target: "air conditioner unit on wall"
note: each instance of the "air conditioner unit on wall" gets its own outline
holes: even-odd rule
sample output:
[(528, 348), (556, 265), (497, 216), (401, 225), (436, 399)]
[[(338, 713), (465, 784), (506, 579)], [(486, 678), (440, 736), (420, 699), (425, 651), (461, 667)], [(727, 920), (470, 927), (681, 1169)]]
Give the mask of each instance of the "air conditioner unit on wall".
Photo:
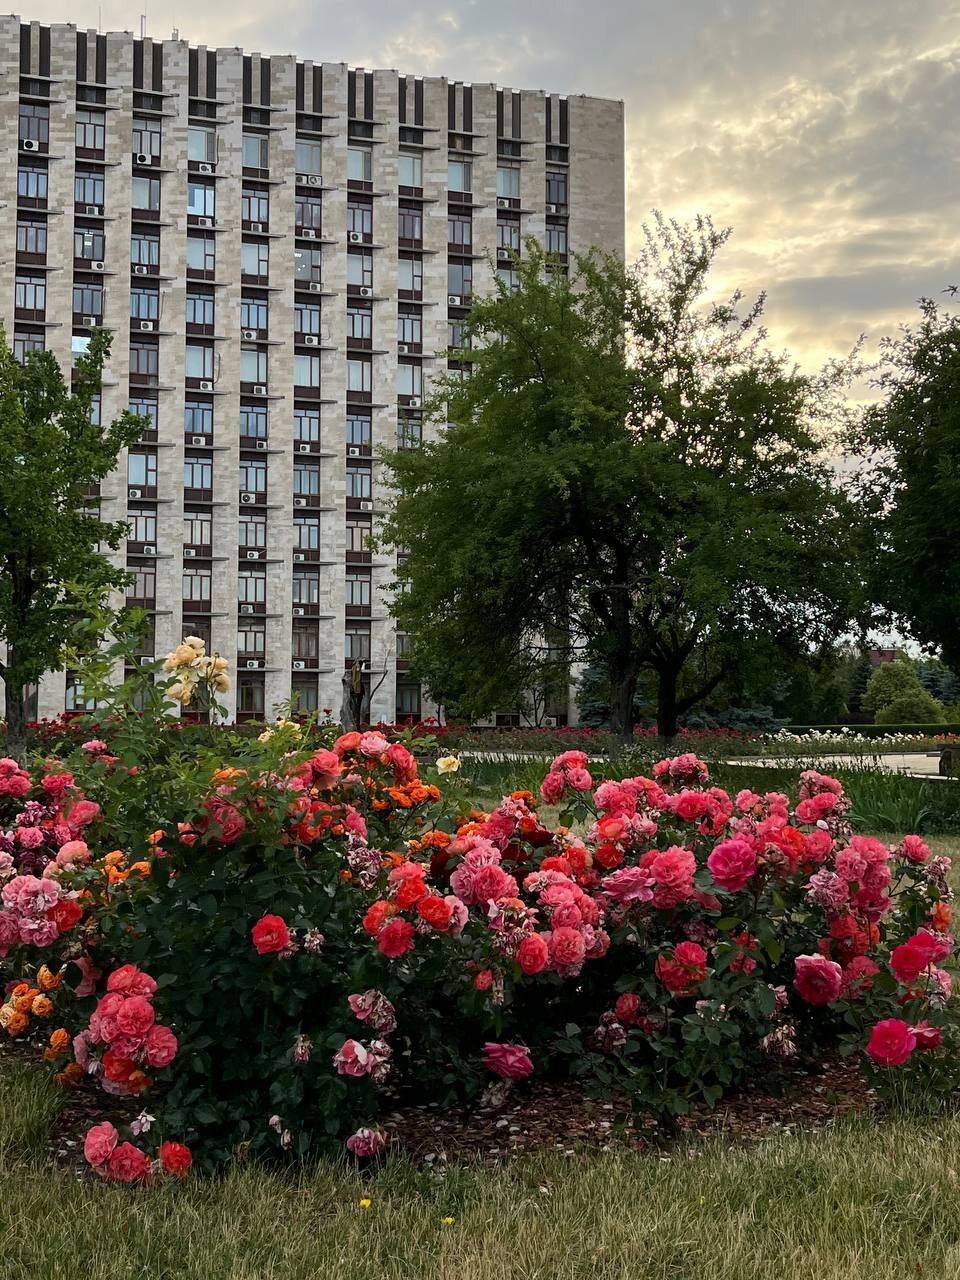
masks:
[(310, 292), (316, 292), (318, 293), (322, 291), (322, 286), (321, 282), (315, 281), (310, 281), (308, 287)]
[(133, 265), (133, 275), (148, 275), (148, 269), (146, 265), (138, 264)]
[(260, 669), (261, 664), (260, 660), (254, 659), (248, 659), (245, 663), (247, 670)]
[(365, 286), (361, 286), (359, 289), (359, 295), (364, 298), (370, 298), (373, 296), (373, 292), (372, 288)]
[(128, 491), (128, 499), (142, 499), (142, 490), (138, 488), (130, 488)]
[(304, 507), (308, 504), (306, 498), (302, 497), (295, 497), (293, 503), (294, 507)]
[(252, 233), (256, 233), (260, 234), (264, 233), (264, 224), (259, 222), (255, 222), (250, 224), (250, 230)]
[(300, 607), (295, 607), (291, 610), (294, 617), (301, 617), (305, 616), (305, 610)]
[(410, 349), (408, 344), (402, 343), (404, 344), (398, 344), (398, 354), (402, 354), (405, 355), (410, 353)]
[(257, 340), (257, 331), (252, 329), (242, 329), (242, 338), (245, 340)]
[(105, 265), (103, 261), (94, 261), (90, 264), (93, 271), (99, 272), (103, 272), (105, 269)]
[(95, 205), (88, 205), (84, 207), (86, 215), (91, 216), (101, 216), (102, 212), (101, 206)]
[(139, 323), (139, 330), (146, 332), (151, 332), (154, 330), (155, 326), (154, 322), (149, 320), (141, 320)]
[(299, 443), (297, 449), (298, 452), (303, 453), (308, 453), (311, 451), (311, 447), (309, 443)]
[(30, 139), (23, 139), (21, 142), (22, 149), (26, 151), (39, 151), (39, 145), (38, 141)]
[(461, 305), (462, 299), (460, 295), (448, 295), (448, 305), (457, 306)]
[(144, 544), (143, 549), (143, 555), (156, 555), (157, 551), (155, 545), (149, 544)]
[(255, 446), (257, 450), (265, 451), (268, 446), (267, 440), (257, 440)]
[(308, 185), (317, 186), (322, 186), (322, 175), (307, 175), (307, 181)]
[(151, 156), (145, 153), (135, 153), (135, 162), (141, 165), (147, 165), (151, 164), (152, 158)]
[(304, 344), (310, 346), (315, 346), (319, 345), (319, 338), (315, 335), (306, 334), (308, 335), (304, 335)]
[(201, 380), (199, 384), (199, 391), (212, 392), (214, 388), (214, 385), (212, 381), (205, 380)]
[(260, 560), (260, 552), (256, 550), (248, 550), (246, 553), (247, 560)]
[(498, 208), (509, 208), (509, 200), (505, 198), (498, 198), (497, 202)]
[(306, 669), (306, 663), (301, 660), (294, 660), (292, 663), (292, 668), (295, 670), (301, 671)]
[(311, 228), (302, 228), (300, 234), (302, 238), (312, 239), (316, 239), (316, 231)]
[(214, 170), (213, 165), (209, 163), (201, 162), (198, 166), (198, 172), (204, 174), (211, 174)]
[(361, 455), (361, 450), (357, 447), (349, 447), (348, 450), (348, 457), (359, 458)]
[(253, 493), (245, 492), (240, 494), (240, 502), (243, 504), (253, 504), (256, 500), (256, 495)]
[(241, 604), (239, 610), (242, 615), (252, 615), (255, 611), (253, 605), (249, 604)]
[(266, 385), (260, 384), (255, 384), (253, 388), (253, 394), (256, 396), (264, 397), (268, 394)]
[(373, 503), (370, 501), (361, 501), (359, 504), (359, 510), (366, 512), (373, 512)]
[(212, 228), (214, 224), (214, 219), (206, 217), (199, 217), (196, 226), (203, 228)]
[(421, 398), (413, 396), (408, 399), (408, 407), (413, 408), (421, 408)]
[(196, 557), (196, 550), (191, 547), (183, 547), (183, 554), (185, 558), (192, 558)]
[(193, 446), (205, 446), (207, 443), (207, 437), (200, 435), (195, 435), (190, 438)]
[(350, 231), (348, 234), (348, 239), (350, 243), (362, 243), (362, 233), (355, 231)]
[(304, 553), (300, 552), (294, 552), (293, 558), (294, 562), (305, 562), (305, 557)]

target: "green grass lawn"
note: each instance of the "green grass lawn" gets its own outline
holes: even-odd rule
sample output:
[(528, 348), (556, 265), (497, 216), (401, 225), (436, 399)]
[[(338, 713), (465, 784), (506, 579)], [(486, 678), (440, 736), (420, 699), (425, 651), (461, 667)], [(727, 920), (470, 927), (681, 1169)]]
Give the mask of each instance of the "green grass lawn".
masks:
[(683, 1146), (668, 1156), (613, 1154), (529, 1157), (495, 1171), (467, 1165), (435, 1175), (396, 1160), (366, 1180), (340, 1166), (323, 1166), (298, 1176), (243, 1169), (214, 1182), (199, 1179), (143, 1190), (111, 1187), (50, 1167), (41, 1151), (54, 1103), (39, 1071), (8, 1065), (0, 1079), (0, 1271), (5, 1280), (302, 1280), (344, 1276), (354, 1280), (761, 1280), (887, 1280), (960, 1274), (960, 1119), (845, 1123), (825, 1132), (773, 1137), (748, 1150), (715, 1141), (695, 1153)]

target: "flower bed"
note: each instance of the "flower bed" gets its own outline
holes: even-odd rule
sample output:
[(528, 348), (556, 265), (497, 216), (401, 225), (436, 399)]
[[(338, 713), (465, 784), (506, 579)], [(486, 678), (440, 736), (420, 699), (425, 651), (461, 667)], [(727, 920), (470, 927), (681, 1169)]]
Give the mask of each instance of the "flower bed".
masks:
[(424, 767), (406, 746), (375, 732), (345, 735), (331, 749), (303, 750), (295, 724), (246, 740), (226, 762), (214, 751), (150, 769), (114, 756), (99, 739), (28, 771), (0, 760), (0, 945), (8, 983), (0, 1021), (9, 1036), (35, 1042), (65, 1088), (88, 1076), (110, 1093), (150, 1101), (128, 1137), (100, 1126), (89, 1142), (89, 1162), (102, 1176), (132, 1181), (185, 1173), (192, 1157), (209, 1167), (246, 1154), (300, 1154), (344, 1143), (356, 1157), (376, 1156), (391, 1140), (384, 1118), (396, 1105), (427, 1100), (454, 1108), (496, 1086), (536, 1091), (539, 1081), (575, 1080), (591, 1095), (632, 1095), (639, 1110), (674, 1118), (786, 1059), (855, 1053), (880, 1092), (944, 1093), (958, 1083), (957, 1028), (950, 973), (953, 951), (948, 865), (914, 835), (893, 847), (851, 832), (842, 785), (812, 769), (802, 774), (797, 798), (714, 787), (706, 764), (689, 754), (658, 762), (646, 775), (596, 783), (583, 752), (557, 755), (539, 790), (543, 801), (564, 807), (556, 828), (539, 820), (537, 796), (514, 791), (487, 814), (466, 809), (451, 759)]

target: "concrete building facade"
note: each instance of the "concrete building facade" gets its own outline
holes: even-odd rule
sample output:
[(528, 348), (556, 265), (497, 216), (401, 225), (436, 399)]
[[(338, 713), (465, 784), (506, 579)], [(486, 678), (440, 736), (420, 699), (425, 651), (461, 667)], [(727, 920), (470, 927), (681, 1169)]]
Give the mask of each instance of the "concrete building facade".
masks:
[[(404, 638), (395, 634), (385, 598), (397, 561), (365, 546), (384, 494), (375, 454), (379, 446), (416, 447), (425, 432), (420, 410), (432, 373), (456, 365), (459, 330), (473, 295), (491, 287), (490, 258), (509, 279), (510, 252), (531, 234), (562, 256), (595, 245), (624, 252), (623, 108), (619, 102), (364, 70), (299, 59), (22, 22), (13, 16), (0, 19), (0, 206), (0, 319), (18, 355), (46, 348), (67, 368), (99, 324), (115, 334), (99, 410), (105, 421), (128, 407), (144, 417), (144, 435), (99, 488), (104, 518), (129, 521), (129, 536), (117, 557), (136, 577), (128, 593), (153, 619), (144, 652), (162, 654), (193, 633), (227, 658), (235, 678), (228, 700), (231, 717), (269, 717), (295, 694), (302, 709), (339, 708), (344, 665), (363, 660), (372, 692), (371, 719), (389, 721), (432, 711), (407, 673)], [(44, 678), (31, 709), (42, 717), (76, 705), (80, 695), (69, 671)]]

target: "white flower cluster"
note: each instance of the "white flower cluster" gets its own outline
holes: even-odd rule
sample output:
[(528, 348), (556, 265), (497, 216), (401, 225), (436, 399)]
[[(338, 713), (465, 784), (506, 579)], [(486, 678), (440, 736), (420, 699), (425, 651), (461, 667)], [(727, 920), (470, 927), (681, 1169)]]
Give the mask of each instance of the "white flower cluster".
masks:
[(168, 655), (163, 664), (163, 670), (178, 677), (167, 689), (168, 696), (185, 707), (189, 705), (198, 687), (204, 684), (212, 694), (228, 692), (231, 683), (227, 673), (228, 661), (218, 655), (206, 655), (204, 640), (195, 636), (189, 636)]

